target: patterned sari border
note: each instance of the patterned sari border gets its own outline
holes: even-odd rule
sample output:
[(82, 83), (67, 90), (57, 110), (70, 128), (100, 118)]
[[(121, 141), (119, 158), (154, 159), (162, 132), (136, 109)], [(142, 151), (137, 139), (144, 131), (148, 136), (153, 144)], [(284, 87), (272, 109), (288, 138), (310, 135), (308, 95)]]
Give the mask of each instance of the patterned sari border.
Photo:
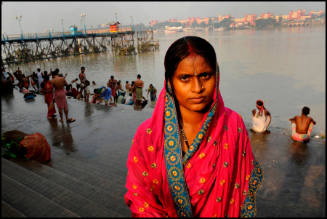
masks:
[(193, 140), (192, 144), (185, 155), (184, 156), (183, 160), (183, 164), (184, 166), (193, 155), (197, 150), (202, 141), (205, 137), (207, 130), (214, 115), (216, 111), (216, 102), (211, 109), (208, 115), (195, 139)]
[(167, 176), (169, 187), (174, 203), (177, 213), (178, 217), (192, 217), (192, 208), (187, 186), (185, 180), (184, 176), (184, 172), (182, 162), (181, 140), (179, 134), (179, 130), (174, 102), (172, 97), (166, 91), (165, 100), (165, 131), (164, 152), (165, 162), (167, 170)]
[(249, 181), (248, 190), (247, 195), (241, 208), (241, 217), (247, 218), (256, 216), (256, 193), (261, 184), (262, 184), (264, 176), (263, 171), (258, 162), (254, 160), (254, 167), (252, 171), (250, 180)]

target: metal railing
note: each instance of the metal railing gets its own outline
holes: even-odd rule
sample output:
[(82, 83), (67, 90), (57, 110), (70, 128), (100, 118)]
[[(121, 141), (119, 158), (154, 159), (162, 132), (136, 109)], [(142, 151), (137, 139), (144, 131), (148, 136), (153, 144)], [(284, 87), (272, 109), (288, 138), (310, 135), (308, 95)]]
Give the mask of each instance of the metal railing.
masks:
[[(88, 34), (95, 34), (101, 36), (105, 35), (109, 33), (113, 34), (115, 33), (119, 33), (132, 31), (132, 28), (128, 27), (123, 27), (118, 30), (118, 31), (113, 33), (109, 31), (109, 28), (97, 29), (90, 29), (86, 31), (86, 34), (84, 31), (70, 32), (69, 31), (63, 32), (57, 32), (39, 33), (35, 33), (15, 34), (8, 35), (6, 34), (2, 34), (2, 38), (1, 39), (2, 41), (6, 41), (21, 40), (21, 41), (28, 40), (35, 40), (48, 39), (62, 37), (80, 36), (84, 36)], [(102, 30), (104, 32), (99, 33), (98, 30)]]

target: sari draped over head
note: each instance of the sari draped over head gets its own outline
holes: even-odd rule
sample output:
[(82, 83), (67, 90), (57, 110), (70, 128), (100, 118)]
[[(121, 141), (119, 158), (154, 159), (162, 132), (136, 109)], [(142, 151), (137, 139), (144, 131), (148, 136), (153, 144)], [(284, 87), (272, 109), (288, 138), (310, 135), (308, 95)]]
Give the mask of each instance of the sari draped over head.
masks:
[(185, 155), (182, 157), (181, 141), (175, 103), (171, 93), (169, 82), (165, 85), (160, 94), (151, 118), (143, 122), (138, 128), (133, 139), (127, 162), (128, 171), (126, 184), (127, 192), (124, 197), (126, 203), (130, 208), (133, 217), (248, 217), (252, 217), (256, 215), (255, 196), (256, 192), (263, 179), (263, 174), (258, 162), (254, 158), (247, 131), (241, 116), (225, 106), (219, 90), (219, 72), (216, 76), (217, 81), (212, 104), (210, 110), (204, 115), (200, 130)]

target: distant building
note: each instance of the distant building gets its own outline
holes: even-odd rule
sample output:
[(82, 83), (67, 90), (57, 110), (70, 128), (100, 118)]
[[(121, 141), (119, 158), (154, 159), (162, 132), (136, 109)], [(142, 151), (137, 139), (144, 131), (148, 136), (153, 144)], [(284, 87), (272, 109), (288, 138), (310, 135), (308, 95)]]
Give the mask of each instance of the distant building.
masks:
[(256, 14), (250, 14), (245, 16), (245, 21), (250, 22), (248, 23), (252, 26), (255, 26)]
[[(207, 17), (203, 18), (197, 17), (189, 17), (185, 19), (170, 19), (167, 21), (173, 23), (177, 22), (181, 23), (185, 27), (189, 27), (193, 24), (199, 24), (203, 23), (208, 26), (210, 20), (215, 23), (217, 22), (219, 23), (226, 19), (231, 19), (230, 28), (246, 28), (250, 26), (254, 27), (259, 20), (264, 19), (262, 20), (269, 19), (274, 19), (277, 23), (281, 23), (283, 24), (288, 23), (293, 25), (303, 23), (301, 24), (307, 23), (307, 21), (314, 17), (319, 17), (323, 15), (325, 11), (319, 10), (321, 11), (311, 11), (306, 16), (306, 10), (302, 9), (298, 9), (295, 11), (291, 10), (288, 14), (280, 15), (276, 15), (276, 16), (269, 12), (263, 13), (259, 16), (255, 14), (247, 14), (243, 17), (239, 18), (235, 18), (228, 14), (226, 15), (219, 15), (216, 17)], [(156, 24), (161, 22), (155, 20), (150, 20), (150, 26), (154, 26)]]
[(290, 11), (289, 14), (289, 20), (300, 20), (302, 16), (306, 15), (305, 14), (305, 10), (298, 9), (295, 13), (295, 11)]
[(231, 17), (229, 14), (225, 16), (219, 15), (218, 18), (218, 22), (220, 22), (225, 19), (230, 19)]
[(150, 24), (151, 27), (159, 23), (159, 21), (157, 20), (152, 20), (151, 19)]
[(281, 14), (282, 20), (286, 20), (284, 21), (289, 20), (289, 15), (282, 15)]
[(178, 22), (177, 19), (168, 19), (168, 22)]
[(260, 18), (264, 19), (273, 18), (273, 15), (269, 12), (267, 13), (262, 13), (260, 17)]
[(196, 21), (198, 24), (203, 23), (204, 22), (207, 26), (209, 22), (209, 18), (207, 16), (206, 18), (202, 18), (201, 20), (201, 18), (197, 18)]
[(309, 16), (315, 15), (316, 16), (320, 16), (324, 14), (325, 13), (321, 10), (319, 11), (311, 11), (309, 12)]

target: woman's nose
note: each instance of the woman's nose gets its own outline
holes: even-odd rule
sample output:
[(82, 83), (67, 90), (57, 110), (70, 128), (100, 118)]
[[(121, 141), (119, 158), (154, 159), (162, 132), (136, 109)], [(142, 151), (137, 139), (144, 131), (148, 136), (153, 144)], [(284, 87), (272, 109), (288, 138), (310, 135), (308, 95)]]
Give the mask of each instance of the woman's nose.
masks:
[(202, 92), (204, 88), (202, 82), (198, 77), (194, 76), (193, 78), (192, 91), (193, 92), (198, 93)]

